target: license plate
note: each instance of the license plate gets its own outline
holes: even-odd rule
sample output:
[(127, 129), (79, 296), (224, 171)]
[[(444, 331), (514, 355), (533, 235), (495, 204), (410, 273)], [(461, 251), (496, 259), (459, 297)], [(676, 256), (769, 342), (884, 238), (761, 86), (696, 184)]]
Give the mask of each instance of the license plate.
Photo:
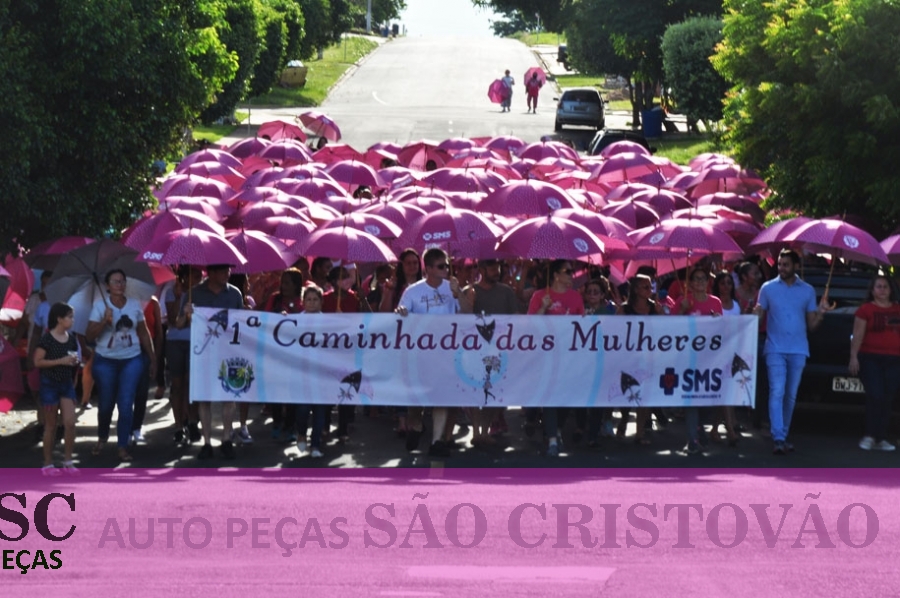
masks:
[(861, 393), (865, 393), (861, 380), (857, 378), (837, 377), (833, 377), (833, 391), (838, 392)]
[(587, 111), (587, 107), (585, 106), (574, 106), (573, 109), (574, 111), (581, 112), (585, 112)]

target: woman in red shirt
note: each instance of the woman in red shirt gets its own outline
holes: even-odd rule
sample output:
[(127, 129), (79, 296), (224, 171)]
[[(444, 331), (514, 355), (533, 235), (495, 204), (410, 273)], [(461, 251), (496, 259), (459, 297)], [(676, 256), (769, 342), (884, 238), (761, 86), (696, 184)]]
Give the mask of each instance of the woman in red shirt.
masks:
[(855, 315), (848, 370), (852, 376), (859, 375), (866, 392), (866, 434), (859, 443), (859, 447), (864, 450), (895, 451), (895, 446), (886, 440), (888, 426), (891, 416), (893, 399), (900, 388), (900, 306), (896, 302), (890, 282), (885, 275), (877, 275), (870, 284), (868, 301), (859, 307)]

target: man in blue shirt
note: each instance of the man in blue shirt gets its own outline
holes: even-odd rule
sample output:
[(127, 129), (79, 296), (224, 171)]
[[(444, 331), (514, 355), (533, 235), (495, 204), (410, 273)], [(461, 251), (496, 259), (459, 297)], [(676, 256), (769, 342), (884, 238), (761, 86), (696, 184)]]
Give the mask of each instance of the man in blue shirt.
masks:
[(788, 440), (790, 425), (803, 370), (809, 354), (808, 332), (814, 330), (820, 325), (825, 313), (831, 310), (826, 292), (817, 307), (814, 288), (799, 278), (795, 272), (800, 264), (800, 256), (793, 250), (784, 250), (779, 254), (777, 265), (778, 277), (763, 284), (759, 293), (759, 300), (754, 312), (761, 316), (765, 315), (767, 335), (764, 351), (769, 378), (769, 412), (772, 438), (774, 442), (773, 454), (783, 455), (794, 447)]

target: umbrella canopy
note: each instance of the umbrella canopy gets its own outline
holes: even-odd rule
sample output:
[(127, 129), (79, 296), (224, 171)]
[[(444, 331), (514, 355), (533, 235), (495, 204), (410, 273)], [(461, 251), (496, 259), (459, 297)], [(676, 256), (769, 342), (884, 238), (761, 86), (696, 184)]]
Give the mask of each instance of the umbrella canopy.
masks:
[(237, 249), (234, 245), (222, 236), (206, 231), (195, 229), (184, 229), (172, 233), (151, 243), (137, 259), (167, 265), (180, 265), (185, 264), (201, 266), (224, 264), (236, 266), (245, 264), (247, 260)]
[(757, 222), (763, 223), (765, 219), (765, 211), (760, 207), (758, 203), (749, 197), (732, 193), (718, 192), (697, 197), (696, 202), (696, 206), (713, 205), (725, 206), (737, 211), (747, 213)]
[(900, 266), (900, 235), (892, 235), (881, 241), (880, 245), (885, 252), (892, 265), (896, 266)]
[(336, 122), (323, 113), (311, 110), (298, 115), (297, 118), (312, 134), (319, 137), (323, 137), (333, 142), (340, 140), (342, 136), (340, 129)]
[(305, 240), (299, 243), (296, 251), (297, 255), (305, 255), (326, 256), (333, 259), (340, 259), (355, 263), (366, 262), (392, 262), (398, 259), (388, 246), (375, 236), (352, 228), (343, 227), (317, 230)]
[(427, 213), (426, 211), (414, 205), (398, 202), (378, 202), (365, 206), (358, 211), (361, 213), (367, 213), (377, 215), (397, 225), (402, 229), (410, 225), (413, 221)]
[(43, 270), (52, 270), (56, 265), (61, 255), (76, 248), (95, 242), (92, 238), (77, 236), (66, 236), (40, 243), (31, 249), (24, 257), (25, 262), (33, 268)]
[(530, 159), (536, 162), (549, 157), (561, 157), (570, 159), (576, 162), (580, 162), (580, 158), (577, 152), (566, 144), (556, 141), (540, 141), (529, 144), (521, 149), (518, 154), (521, 159)]
[(294, 254), (294, 247), (297, 242), (304, 240), (316, 230), (316, 224), (305, 218), (277, 217), (271, 217), (257, 221), (253, 225), (253, 229), (267, 234), (291, 245), (289, 247)]
[(521, 180), (508, 183), (492, 192), (479, 204), (478, 209), (480, 211), (512, 216), (522, 215), (535, 216), (547, 214), (561, 208), (578, 208), (578, 204), (562, 188), (547, 182), (532, 180)]
[(453, 258), (489, 258), (496, 257), (495, 246), (503, 231), (484, 216), (470, 210), (447, 208), (424, 215), (409, 226), (399, 240), (397, 246), (412, 247), (421, 253), (432, 247), (444, 248)]
[(349, 191), (353, 191), (363, 185), (375, 188), (385, 187), (385, 185), (374, 169), (364, 162), (351, 160), (337, 162), (327, 167), (326, 172), (342, 186)]
[(537, 66), (534, 66), (527, 69), (522, 80), (527, 82), (532, 79), (533, 74), (537, 74), (537, 77), (541, 84), (546, 84), (546, 74), (542, 68)]
[(235, 168), (226, 164), (211, 162), (197, 162), (187, 166), (179, 172), (183, 174), (196, 175), (215, 180), (219, 180), (228, 184), (231, 188), (236, 190), (240, 189), (246, 180), (245, 176)]
[(648, 204), (638, 201), (628, 200), (617, 202), (612, 202), (600, 209), (600, 213), (609, 216), (615, 217), (633, 229), (638, 229), (654, 225), (660, 221), (660, 216), (658, 212)]
[(238, 265), (233, 268), (233, 273), (246, 274), (281, 270), (289, 266), (296, 258), (283, 242), (278, 239), (256, 230), (242, 230), (227, 234), (226, 237), (247, 260), (245, 264)]
[(443, 139), (436, 148), (447, 152), (454, 157), (461, 151), (480, 147), (473, 139), (458, 137)]
[(173, 231), (192, 227), (219, 234), (224, 234), (224, 227), (207, 216), (194, 211), (175, 209), (170, 209), (151, 215), (140, 220), (127, 229), (122, 236), (122, 243), (128, 247), (140, 251), (155, 239), (162, 237)]
[(603, 161), (600, 165), (593, 168), (592, 173), (599, 182), (616, 183), (628, 182), (640, 177), (658, 172), (660, 166), (646, 153), (625, 152), (612, 155)]
[(785, 241), (798, 245), (809, 251), (819, 253), (829, 253), (845, 258), (872, 264), (890, 264), (890, 260), (884, 250), (875, 238), (867, 232), (859, 228), (837, 219), (823, 219), (809, 221), (784, 236)]
[(193, 152), (184, 157), (175, 168), (175, 173), (181, 173), (184, 169), (193, 164), (200, 163), (209, 163), (222, 164), (239, 170), (242, 164), (241, 159), (225, 150), (210, 148), (205, 149)]
[(495, 175), (490, 175), (483, 170), (459, 168), (440, 168), (429, 173), (420, 179), (419, 186), (430, 186), (444, 191), (457, 192), (489, 192), (499, 185), (506, 184), (506, 180)]
[(560, 259), (579, 260), (591, 256), (600, 256), (606, 251), (603, 242), (583, 226), (566, 219), (551, 215), (533, 218), (520, 223), (508, 231), (497, 244), (496, 251), (504, 255), (529, 259)]
[(629, 249), (632, 245), (632, 241), (627, 234), (632, 230), (618, 219), (582, 209), (562, 209), (553, 213), (555, 217), (569, 220), (583, 226), (603, 241), (606, 250), (622, 250)]
[(502, 103), (507, 92), (507, 87), (501, 79), (495, 79), (490, 85), (487, 93), (489, 100), (493, 103), (498, 104)]
[(321, 225), (321, 229), (347, 227), (365, 232), (383, 240), (391, 240), (398, 239), (403, 233), (402, 228), (396, 224), (382, 217), (375, 214), (360, 212), (356, 212), (351, 214), (345, 214), (328, 222)]
[(517, 155), (527, 145), (525, 141), (517, 137), (508, 136), (502, 136), (494, 137), (487, 141), (483, 147), (494, 151), (503, 152), (506, 156)]
[(689, 185), (689, 196), (695, 197), (718, 192), (724, 192), (744, 194), (748, 195), (766, 188), (766, 183), (753, 172), (741, 169), (738, 164), (715, 164), (706, 166), (694, 176)]
[(44, 291), (50, 304), (61, 301), (71, 304), (75, 311), (74, 331), (83, 334), (86, 329), (91, 309), (96, 301), (106, 301), (105, 275), (110, 271), (118, 269), (124, 271), (127, 281), (125, 295), (146, 302), (155, 293), (158, 285), (175, 277), (164, 269), (155, 271), (146, 263), (137, 260), (139, 252), (116, 241), (104, 239), (68, 252), (61, 257)]
[(624, 153), (637, 153), (651, 155), (650, 151), (642, 145), (636, 142), (628, 140), (622, 140), (611, 143), (602, 149), (599, 155), (604, 158), (608, 158), (614, 155)]
[[(0, 276), (7, 278), (8, 284), (0, 284), (0, 321), (11, 322), (20, 319), (23, 315), (26, 303), (34, 287), (34, 274), (24, 259), (7, 256), (3, 264), (4, 273), (0, 273)], [(5, 293), (1, 292), (5, 286)]]
[(273, 143), (257, 154), (257, 156), (268, 161), (281, 166), (288, 166), (309, 163), (313, 159), (310, 150), (303, 144), (291, 139), (282, 139)]
[(791, 246), (790, 242), (785, 239), (788, 235), (805, 224), (812, 221), (811, 219), (803, 216), (797, 216), (797, 217), (776, 222), (772, 224), (758, 234), (748, 245), (748, 251), (780, 250)]
[(296, 140), (305, 143), (308, 138), (301, 128), (294, 124), (280, 120), (273, 120), (261, 124), (257, 132), (257, 136), (263, 138), (267, 138), (273, 141), (284, 139)]
[(178, 174), (166, 179), (162, 187), (156, 194), (159, 199), (164, 198), (170, 195), (185, 196), (208, 196), (226, 200), (236, 193), (228, 184), (222, 181), (201, 176), (188, 174)]
[(244, 160), (252, 156), (256, 156), (264, 149), (273, 143), (269, 140), (257, 137), (243, 139), (233, 144), (227, 148), (228, 152), (235, 157)]
[(452, 156), (446, 151), (438, 148), (438, 144), (430, 140), (420, 140), (406, 145), (398, 152), (398, 163), (411, 169), (423, 171), (434, 169), (429, 167), (430, 162), (434, 164), (435, 168), (441, 167), (451, 160)]
[(347, 160), (366, 161), (365, 156), (350, 145), (341, 143), (342, 144), (330, 144), (323, 147), (312, 154), (312, 159), (316, 162), (324, 164), (333, 164), (333, 163)]
[(0, 335), (0, 412), (5, 413), (9, 412), (18, 400), (24, 393), (24, 387), (20, 362), (20, 357), (15, 347)]
[(220, 200), (214, 198), (198, 197), (176, 196), (170, 196), (163, 199), (158, 206), (160, 212), (172, 210), (177, 210), (200, 213), (217, 222), (234, 212), (234, 208), (229, 206)]
[(688, 252), (693, 254), (734, 253), (742, 254), (744, 250), (725, 232), (719, 230), (699, 219), (671, 219), (662, 222), (643, 233), (635, 242), (634, 246), (636, 250), (655, 250)]

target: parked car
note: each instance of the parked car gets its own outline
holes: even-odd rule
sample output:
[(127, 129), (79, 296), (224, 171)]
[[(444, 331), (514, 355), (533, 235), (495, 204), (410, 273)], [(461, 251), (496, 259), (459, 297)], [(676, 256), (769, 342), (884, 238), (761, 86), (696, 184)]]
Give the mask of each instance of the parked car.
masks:
[(651, 147), (643, 134), (639, 131), (627, 129), (604, 129), (597, 132), (593, 139), (588, 146), (588, 155), (599, 155), (603, 149), (615, 142), (626, 140), (638, 143), (652, 153), (656, 151), (656, 147)]
[(566, 125), (586, 126), (601, 130), (605, 125), (605, 118), (604, 101), (597, 89), (586, 87), (564, 89), (560, 97), (554, 99), (558, 102), (554, 130), (558, 132)]

